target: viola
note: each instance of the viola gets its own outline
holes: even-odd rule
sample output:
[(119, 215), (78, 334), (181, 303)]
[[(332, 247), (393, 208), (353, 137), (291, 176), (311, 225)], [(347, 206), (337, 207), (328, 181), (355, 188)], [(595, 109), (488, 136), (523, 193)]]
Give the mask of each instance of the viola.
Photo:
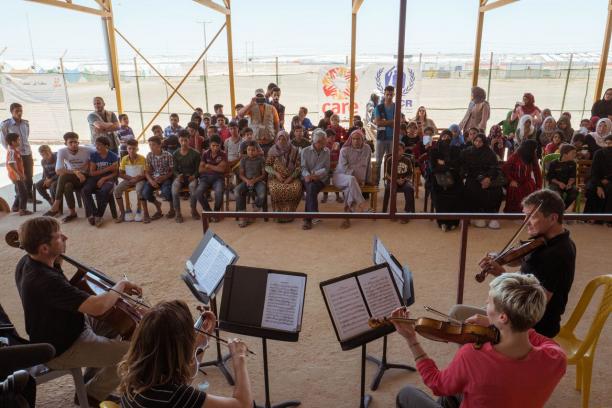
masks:
[(381, 318), (371, 318), (368, 322), (369, 326), (373, 328), (390, 325), (394, 322), (410, 323), (414, 325), (415, 331), (424, 337), (434, 341), (461, 344), (473, 343), (477, 349), (487, 342), (494, 344), (499, 343), (499, 331), (493, 326), (488, 327), (472, 324), (450, 322), (424, 317), (413, 319), (394, 317), (385, 317)]
[[(124, 293), (117, 292), (120, 296), (114, 306), (101, 316), (91, 316), (96, 319), (102, 321), (116, 331), (123, 339), (128, 340), (131, 336), (136, 327), (148, 309), (146, 305), (140, 301)], [(92, 267), (87, 266), (63, 254), (59, 257), (77, 268), (77, 271), (70, 280), (69, 283), (92, 295), (96, 295), (110, 291), (116, 291), (112, 288), (116, 283), (108, 276), (102, 272)], [(5, 235), (5, 240), (9, 246), (20, 248), (18, 231), (12, 230)]]

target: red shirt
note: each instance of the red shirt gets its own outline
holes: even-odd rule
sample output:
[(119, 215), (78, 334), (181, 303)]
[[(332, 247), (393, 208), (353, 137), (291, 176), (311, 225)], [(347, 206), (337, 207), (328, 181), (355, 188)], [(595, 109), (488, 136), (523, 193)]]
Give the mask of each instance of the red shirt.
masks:
[(13, 168), (10, 164), (12, 164), (23, 176), (24, 172), (24, 168), (22, 159), (20, 153), (16, 150), (9, 146), (7, 152), (6, 161), (8, 173), (9, 177), (11, 181), (17, 181), (17, 174)]
[(425, 384), (438, 396), (463, 394), (462, 408), (542, 408), (565, 373), (567, 364), (565, 354), (559, 345), (552, 340), (529, 329), (529, 339), (534, 349), (522, 360), (511, 359), (497, 352), (490, 343), (486, 343), (480, 350), (476, 350), (472, 344), (463, 345), (447, 368), (440, 371), (432, 359), (424, 359), (417, 361), (417, 368)]
[[(201, 158), (201, 163), (211, 164), (217, 166), (223, 161), (227, 162), (227, 156), (221, 149), (213, 159), (212, 154), (212, 150), (208, 149), (202, 153)], [(207, 169), (203, 172), (200, 172), (200, 174), (217, 175), (224, 175), (224, 172), (219, 172)]]
[(342, 144), (347, 140), (348, 136), (346, 129), (339, 125), (338, 126), (330, 125), (329, 124), (328, 129), (334, 130), (336, 137), (335, 141), (341, 144)]
[(220, 138), (221, 136), (222, 141), (221, 145), (223, 145), (225, 141), (226, 140), (231, 137), (231, 133), (228, 127), (223, 127), (225, 128), (219, 128), (218, 131)]

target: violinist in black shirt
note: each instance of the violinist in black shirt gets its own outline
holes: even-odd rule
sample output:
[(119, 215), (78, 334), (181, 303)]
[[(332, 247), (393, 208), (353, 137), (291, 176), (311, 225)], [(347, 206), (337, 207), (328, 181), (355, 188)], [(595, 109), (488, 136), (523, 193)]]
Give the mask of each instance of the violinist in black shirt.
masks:
[[(527, 223), (527, 232), (531, 238), (542, 237), (546, 240), (546, 244), (523, 257), (520, 263), (520, 273), (534, 274), (544, 289), (547, 297), (547, 305), (543, 318), (533, 327), (539, 334), (552, 338), (559, 333), (561, 317), (565, 310), (569, 292), (573, 282), (575, 269), (576, 249), (568, 231), (562, 225), (565, 206), (563, 201), (557, 193), (549, 190), (540, 190), (532, 193), (523, 200), (523, 213), (529, 214), (540, 205), (539, 211), (535, 211)], [(452, 308), (450, 315), (460, 321), (477, 314), (485, 315), (484, 310), (469, 306), (457, 305)], [(496, 276), (506, 272), (505, 268), (494, 261), (492, 256), (488, 255), (479, 262), (479, 266)]]

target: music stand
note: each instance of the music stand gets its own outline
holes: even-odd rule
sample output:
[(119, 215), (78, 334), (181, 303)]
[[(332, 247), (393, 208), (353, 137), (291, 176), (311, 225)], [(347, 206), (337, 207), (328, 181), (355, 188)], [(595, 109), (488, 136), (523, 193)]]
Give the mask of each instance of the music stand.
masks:
[[(401, 288), (402, 296), (402, 305), (409, 306), (415, 302), (412, 276), (411, 272), (407, 266), (402, 267), (398, 260), (390, 253), (377, 236), (374, 236), (373, 245), (373, 260), (374, 264), (378, 264), (382, 262), (387, 262), (390, 266), (397, 285)], [(378, 366), (377, 371), (371, 383), (370, 387), (372, 391), (376, 391), (387, 369), (400, 369), (414, 372), (416, 369), (410, 365), (391, 363), (387, 362), (387, 349), (388, 341), (387, 336), (383, 336), (383, 351), (380, 359), (370, 355), (365, 358)]]
[(302, 318), (307, 274), (233, 265), (229, 265), (226, 270), (219, 319), (219, 327), (226, 331), (261, 338), (262, 342), (264, 371), (265, 401), (264, 405), (256, 405), (257, 408), (281, 408), (298, 406), (302, 403), (296, 399), (272, 405), (270, 401), (269, 380), (267, 353), (267, 339), (294, 342), (298, 342)]
[(333, 327), (342, 350), (350, 350), (361, 346), (361, 371), (360, 408), (367, 408), (372, 399), (370, 395), (365, 395), (365, 377), (366, 345), (370, 342), (391, 333), (396, 330), (392, 325), (375, 328), (368, 326), (369, 317), (380, 317), (388, 315), (393, 310), (402, 305), (402, 299), (388, 264), (383, 263), (358, 271), (325, 281), (320, 283), (320, 287)]
[[(186, 271), (180, 276), (196, 299), (206, 306), (210, 306), (211, 311), (218, 316), (216, 296), (221, 286), (225, 269), (229, 265), (235, 263), (238, 258), (237, 253), (230, 247), (216, 234), (208, 230), (185, 265)], [(219, 369), (229, 384), (233, 386), (235, 382), (225, 363), (231, 358), (230, 354), (222, 355), (220, 342), (216, 342), (216, 357), (212, 360), (201, 363), (200, 368), (213, 366)], [(219, 327), (215, 327), (215, 334), (219, 338)]]

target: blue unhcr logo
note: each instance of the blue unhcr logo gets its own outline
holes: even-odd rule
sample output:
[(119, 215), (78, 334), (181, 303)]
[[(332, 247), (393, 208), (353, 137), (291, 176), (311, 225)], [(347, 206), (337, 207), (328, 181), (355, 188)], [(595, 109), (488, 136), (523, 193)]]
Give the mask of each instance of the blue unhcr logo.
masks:
[[(384, 72), (385, 68), (379, 69), (376, 74), (376, 85), (378, 90), (382, 95), (384, 92), (384, 88), (390, 85), (395, 87), (397, 82), (397, 67), (395, 66)], [(402, 96), (406, 95), (414, 88), (415, 82), (415, 74), (413, 70), (408, 68), (403, 72), (402, 91)]]

